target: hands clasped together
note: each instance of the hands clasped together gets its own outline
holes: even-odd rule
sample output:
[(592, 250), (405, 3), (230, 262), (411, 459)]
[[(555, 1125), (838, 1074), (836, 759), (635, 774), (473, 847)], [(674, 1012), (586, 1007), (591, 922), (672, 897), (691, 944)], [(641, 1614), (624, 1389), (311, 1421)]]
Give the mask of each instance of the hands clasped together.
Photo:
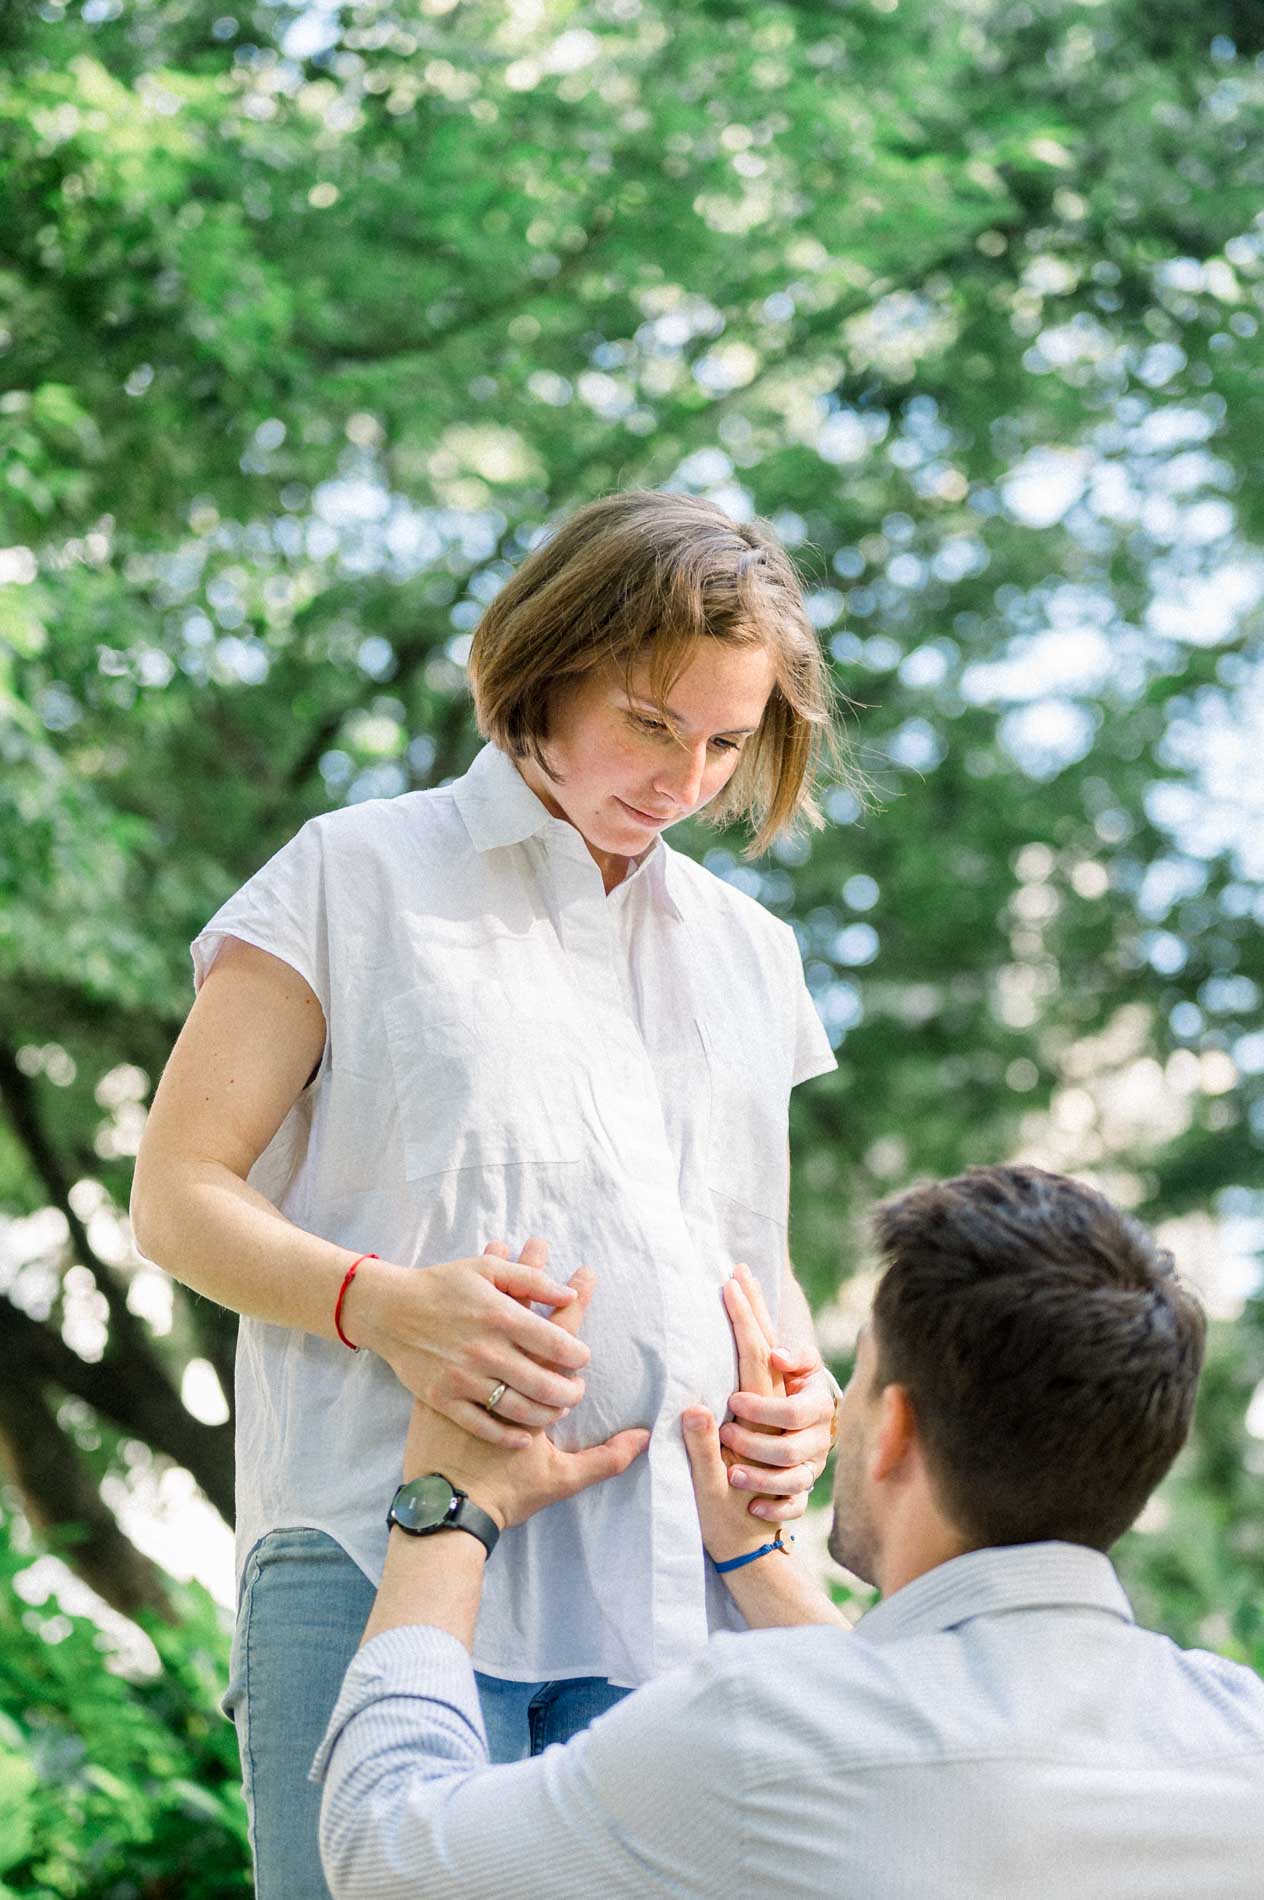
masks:
[[(628, 1430), (591, 1449), (565, 1453), (553, 1444), (546, 1431), (584, 1396), (580, 1373), (591, 1355), (578, 1336), (597, 1278), (583, 1267), (564, 1285), (547, 1275), (548, 1243), (532, 1238), (514, 1263), (505, 1244), (493, 1241), (478, 1260), (451, 1262), (410, 1278), (425, 1284), (432, 1313), (379, 1349), (417, 1398), (405, 1449), (404, 1478), (437, 1468), (507, 1526), (628, 1467), (649, 1442), (648, 1430)], [(705, 1408), (690, 1408), (683, 1418), (706, 1548), (718, 1560), (756, 1547), (767, 1539), (766, 1528), (800, 1517), (828, 1456), (834, 1401), (818, 1354), (781, 1351), (758, 1282), (745, 1266), (737, 1266), (723, 1293), (739, 1352), (739, 1387), (730, 1400), (732, 1419), (718, 1428)], [(551, 1319), (532, 1311), (533, 1303), (551, 1308)]]

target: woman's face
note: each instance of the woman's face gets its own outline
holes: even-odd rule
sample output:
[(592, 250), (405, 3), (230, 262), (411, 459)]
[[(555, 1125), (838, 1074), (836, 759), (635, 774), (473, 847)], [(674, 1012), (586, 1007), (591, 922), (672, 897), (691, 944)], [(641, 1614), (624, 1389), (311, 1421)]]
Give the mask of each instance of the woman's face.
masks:
[[(521, 762), (522, 775), (553, 814), (565, 818), (580, 831), (610, 884), (615, 863), (640, 856), (660, 831), (706, 806), (722, 789), (735, 770), (743, 748), (760, 725), (774, 681), (773, 660), (764, 646), (734, 646), (703, 638), (668, 693), (667, 723), (649, 695), (648, 667), (634, 667), (629, 683), (614, 664), (598, 669), (581, 681), (556, 710), (546, 753), (560, 780), (552, 783), (531, 761)], [(618, 865), (613, 881), (625, 874), (626, 862)]]

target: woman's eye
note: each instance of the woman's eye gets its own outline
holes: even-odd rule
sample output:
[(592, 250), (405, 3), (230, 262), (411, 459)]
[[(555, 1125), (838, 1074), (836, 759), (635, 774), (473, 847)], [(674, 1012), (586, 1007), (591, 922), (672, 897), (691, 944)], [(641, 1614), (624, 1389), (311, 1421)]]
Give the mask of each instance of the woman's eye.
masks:
[(633, 723), (639, 729), (649, 733), (662, 733), (667, 730), (666, 726), (661, 722), (637, 715), (633, 715)]

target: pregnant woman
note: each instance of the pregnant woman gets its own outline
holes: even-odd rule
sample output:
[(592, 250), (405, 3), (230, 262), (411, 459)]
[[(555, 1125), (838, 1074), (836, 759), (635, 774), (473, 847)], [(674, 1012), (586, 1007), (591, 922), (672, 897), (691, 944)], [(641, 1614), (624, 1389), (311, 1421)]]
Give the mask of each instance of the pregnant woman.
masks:
[[(703, 1555), (678, 1416), (691, 1403), (728, 1412), (736, 1362), (721, 1290), (739, 1260), (751, 1269), (779, 1326), (789, 1397), (734, 1401), (726, 1437), (755, 1514), (776, 1523), (798, 1515), (827, 1454), (834, 1401), (787, 1254), (787, 1107), (792, 1086), (835, 1065), (806, 989), (793, 932), (753, 900), (668, 846), (660, 833), (695, 812), (748, 821), (758, 850), (813, 810), (811, 777), (831, 736), (826, 672), (792, 564), (769, 532), (694, 498), (635, 491), (586, 506), (527, 558), (482, 618), (469, 662), (483, 749), (464, 778), (434, 790), (360, 804), (313, 819), (212, 918), (193, 944), (197, 997), (156, 1094), (138, 1161), (132, 1211), (138, 1246), (180, 1281), (242, 1314), (236, 1376), (239, 1612), (226, 1708), (238, 1726), (259, 1900), (320, 1900), (316, 1793), (306, 1774), (374, 1598), (413, 1393), (478, 1437), (508, 1444), (546, 1428), (566, 1448), (662, 1421), (645, 1455), (619, 1477), (504, 1534), (490, 1567), (474, 1656), (493, 1759), (513, 1760), (573, 1733), (634, 1686), (693, 1654), (735, 1615)], [(581, 1264), (597, 1275), (581, 1338), (561, 1319)]]

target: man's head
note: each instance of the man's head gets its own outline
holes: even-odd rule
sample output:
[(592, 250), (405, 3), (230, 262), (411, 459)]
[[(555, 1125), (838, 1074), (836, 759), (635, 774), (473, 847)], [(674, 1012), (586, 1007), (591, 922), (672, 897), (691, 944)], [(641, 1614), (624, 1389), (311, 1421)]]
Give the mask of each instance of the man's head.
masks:
[(956, 1550), (1058, 1539), (1106, 1550), (1132, 1524), (1186, 1439), (1192, 1415), (1206, 1332), (1203, 1311), (1145, 1229), (1091, 1188), (1033, 1167), (997, 1167), (914, 1188), (878, 1207), (874, 1227), (885, 1264), (841, 1414), (831, 1553), (849, 1569), (877, 1581), (890, 1539), (946, 1545), (930, 1563)]

